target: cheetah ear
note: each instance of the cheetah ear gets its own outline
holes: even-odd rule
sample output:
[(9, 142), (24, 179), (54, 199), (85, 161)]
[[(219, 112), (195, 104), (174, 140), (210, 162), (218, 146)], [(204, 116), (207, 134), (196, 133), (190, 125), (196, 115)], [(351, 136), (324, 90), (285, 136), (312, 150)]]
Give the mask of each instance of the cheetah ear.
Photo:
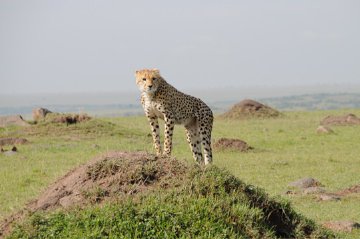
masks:
[(152, 71), (158, 74), (160, 74), (160, 72), (157, 68), (153, 68), (155, 69), (152, 69)]

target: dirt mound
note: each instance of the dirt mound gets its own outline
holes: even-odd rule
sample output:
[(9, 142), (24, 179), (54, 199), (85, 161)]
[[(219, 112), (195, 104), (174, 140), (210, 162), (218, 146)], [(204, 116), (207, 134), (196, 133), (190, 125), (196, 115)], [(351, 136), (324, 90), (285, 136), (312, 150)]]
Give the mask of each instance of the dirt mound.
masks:
[(0, 235), (9, 231), (11, 227), (12, 222), (17, 221), (22, 218), (27, 211), (34, 212), (40, 210), (49, 210), (57, 208), (67, 208), (75, 206), (81, 206), (118, 198), (124, 195), (134, 195), (143, 192), (149, 191), (159, 187), (165, 189), (171, 187), (178, 187), (183, 178), (184, 178), (188, 168), (185, 164), (173, 158), (159, 157), (143, 152), (110, 152), (93, 159), (86, 164), (79, 167), (71, 171), (54, 183), (39, 196), (39, 198), (29, 203), (24, 210), (8, 218), (0, 227)]
[(142, 152), (134, 152), (130, 153), (124, 152), (111, 152), (94, 159), (87, 164), (79, 167), (73, 170), (57, 181), (52, 185), (35, 201), (29, 204), (29, 209), (32, 211), (49, 209), (59, 207), (66, 208), (70, 206), (92, 203), (97, 203), (115, 196), (134, 194), (148, 190), (158, 186), (164, 188), (177, 186), (172, 179), (176, 178), (178, 183), (181, 177), (185, 175), (187, 167), (176, 159), (158, 157)]
[(63, 123), (68, 125), (70, 124), (74, 124), (83, 122), (87, 121), (91, 119), (91, 117), (86, 114), (69, 114), (51, 113), (47, 113), (45, 117), (39, 122), (52, 123)]
[(4, 127), (16, 125), (14, 126), (29, 126), (30, 124), (25, 121), (22, 117), (21, 115), (14, 115), (12, 116), (4, 116), (0, 117), (0, 127)]
[(0, 146), (11, 145), (25, 144), (28, 143), (28, 140), (23, 138), (0, 138)]
[(246, 142), (239, 139), (234, 139), (222, 138), (215, 142), (214, 147), (216, 149), (222, 150), (227, 149), (235, 150), (243, 152), (253, 149), (253, 147), (249, 146)]
[(253, 100), (249, 99), (246, 99), (236, 104), (228, 111), (221, 115), (222, 118), (234, 119), (255, 118), (269, 118), (276, 117), (280, 116), (280, 112), (270, 107)]
[(159, 157), (143, 152), (110, 152), (93, 159), (86, 164), (79, 167), (69, 172), (54, 183), (39, 196), (39, 198), (29, 203), (25, 209), (7, 218), (0, 226), (0, 238), (11, 230), (11, 226), (13, 222), (21, 220), (28, 212), (32, 213), (41, 210), (49, 210), (57, 208), (69, 208), (75, 206), (82, 206), (102, 202), (108, 200), (115, 200), (126, 195), (134, 195), (151, 191), (157, 188), (164, 189), (178, 187), (182, 183), (188, 169), (187, 165), (173, 158)]
[(323, 119), (320, 123), (320, 124), (325, 126), (336, 125), (360, 125), (360, 117), (359, 119), (356, 115), (349, 113), (351, 114), (349, 114), (342, 116), (328, 116)]

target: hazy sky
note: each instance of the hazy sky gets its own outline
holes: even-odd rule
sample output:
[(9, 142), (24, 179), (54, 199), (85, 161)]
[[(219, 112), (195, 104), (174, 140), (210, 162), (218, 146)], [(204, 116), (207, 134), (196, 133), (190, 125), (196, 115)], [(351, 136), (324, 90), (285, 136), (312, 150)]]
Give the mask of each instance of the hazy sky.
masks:
[(212, 0), (154, 1), (60, 0), (0, 0), (0, 94), (9, 93), (123, 91), (136, 91), (134, 71), (140, 68), (158, 68), (168, 82), (181, 89), (217, 88), (322, 84), (360, 84), (360, 0), (307, 0), (301, 1), (279, 0), (247, 1), (231, 0), (217, 1)]

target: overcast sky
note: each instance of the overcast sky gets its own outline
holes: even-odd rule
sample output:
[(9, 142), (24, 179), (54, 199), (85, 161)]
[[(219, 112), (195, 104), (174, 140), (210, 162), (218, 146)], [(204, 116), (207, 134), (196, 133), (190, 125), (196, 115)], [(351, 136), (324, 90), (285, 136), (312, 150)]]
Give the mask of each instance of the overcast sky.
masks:
[(217, 1), (209, 0), (157, 1), (137, 1), (43, 0), (0, 0), (0, 94), (54, 92), (136, 91), (134, 71), (140, 68), (158, 68), (168, 82), (181, 89), (211, 89), (231, 87), (277, 86), (333, 84), (360, 84), (360, 1), (307, 0), (301, 1), (279, 0), (247, 1), (231, 0)]

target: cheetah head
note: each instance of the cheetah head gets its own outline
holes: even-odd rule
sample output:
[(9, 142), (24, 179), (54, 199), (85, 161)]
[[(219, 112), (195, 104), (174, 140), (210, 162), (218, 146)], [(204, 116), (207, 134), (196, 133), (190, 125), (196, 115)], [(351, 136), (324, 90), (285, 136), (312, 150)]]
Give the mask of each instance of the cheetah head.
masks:
[(141, 92), (149, 93), (153, 93), (157, 90), (159, 85), (160, 85), (161, 78), (159, 70), (155, 69), (142, 69), (144, 70), (140, 70), (136, 71), (135, 75), (136, 79), (136, 83), (139, 88)]

